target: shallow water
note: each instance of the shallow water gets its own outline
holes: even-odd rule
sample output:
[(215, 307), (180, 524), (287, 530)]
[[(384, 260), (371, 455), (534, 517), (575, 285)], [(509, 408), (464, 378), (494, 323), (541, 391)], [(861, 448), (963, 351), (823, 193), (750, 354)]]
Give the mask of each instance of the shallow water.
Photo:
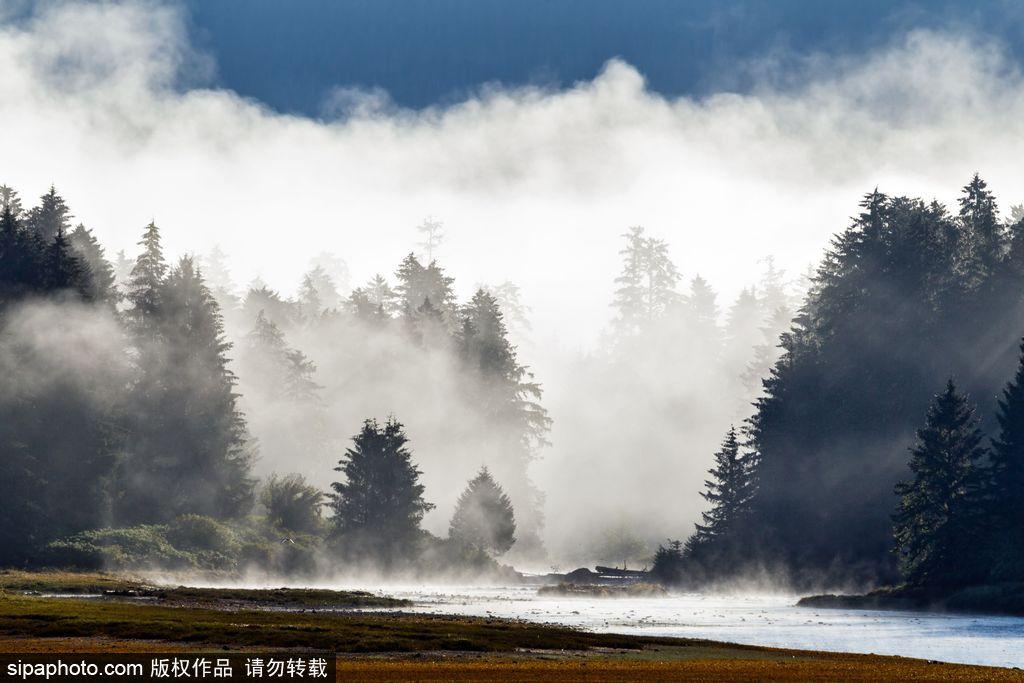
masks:
[(393, 586), (382, 592), (416, 601), (414, 607), (402, 611), (505, 617), (580, 627), (594, 631), (703, 638), (739, 643), (790, 648), (894, 655), (952, 662), (1024, 667), (1024, 618), (805, 608), (795, 607), (796, 597), (781, 595), (718, 595), (684, 594), (652, 598), (597, 598), (537, 596), (536, 587), (440, 587), (435, 589), (410, 586)]

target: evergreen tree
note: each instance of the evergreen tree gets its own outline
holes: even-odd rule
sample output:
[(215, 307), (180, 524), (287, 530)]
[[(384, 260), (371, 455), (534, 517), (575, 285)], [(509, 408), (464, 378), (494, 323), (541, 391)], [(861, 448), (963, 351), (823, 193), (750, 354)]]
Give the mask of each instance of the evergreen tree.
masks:
[(391, 287), (385, 278), (380, 274), (376, 274), (367, 284), (364, 288), (372, 305), (388, 316), (392, 315), (399, 312), (398, 295)]
[(26, 220), (28, 227), (37, 234), (44, 243), (49, 243), (60, 233), (68, 233), (70, 226), (70, 212), (63, 198), (56, 193), (55, 189), (52, 185), (50, 189), (46, 194), (41, 196), (39, 205), (29, 211)]
[(520, 288), (511, 279), (494, 286), (482, 285), (477, 287), (494, 297), (498, 304), (510, 333), (515, 337), (521, 338), (530, 332), (532, 328), (528, 318), (530, 308), (522, 303)]
[[(118, 518), (127, 523), (162, 521), (187, 513), (232, 517), (247, 513), (252, 503), (254, 482), (249, 475), (252, 460), (244, 418), (238, 408), (234, 374), (228, 368), (226, 354), (231, 346), (224, 338), (223, 326), (217, 305), (190, 258), (186, 257), (166, 276), (155, 228), (149, 227), (142, 254), (134, 267), (129, 298), (133, 305), (126, 313), (136, 324), (139, 372), (132, 398), (133, 410), (127, 456), (120, 473), (122, 494), (118, 502)], [(162, 493), (154, 505), (153, 491)], [(146, 288), (155, 283), (154, 292)]]
[(463, 323), (459, 338), (460, 354), (473, 381), (469, 390), (489, 426), (494, 451), (501, 456), (493, 464), (501, 468), (499, 474), (507, 486), (518, 513), (519, 538), (522, 547), (533, 545), (539, 547), (539, 531), (543, 523), (541, 509), (542, 497), (528, 477), (528, 465), (546, 443), (551, 421), (540, 401), (543, 392), (527, 368), (519, 364), (515, 348), (508, 340), (503, 315), (494, 297), (479, 289), (463, 310)]
[(715, 465), (709, 472), (712, 479), (705, 481), (706, 490), (701, 493), (702, 497), (711, 504), (711, 508), (702, 514), (704, 524), (696, 524), (696, 532), (688, 542), (688, 549), (694, 552), (711, 549), (715, 544), (731, 537), (731, 532), (750, 514), (750, 504), (755, 492), (752, 461), (740, 454), (740, 446), (735, 428), (730, 427), (719, 451), (715, 453)]
[(422, 516), (435, 506), (423, 500), (424, 487), (419, 482), (420, 472), (413, 463), (403, 426), (392, 417), (382, 425), (371, 419), (366, 420), (335, 470), (344, 474), (344, 481), (332, 483), (333, 492), (330, 496), (330, 506), (333, 511), (334, 534), (344, 553), (352, 557), (364, 557), (389, 564), (404, 557), (411, 557), (416, 549)]
[(449, 529), (449, 537), (462, 544), (479, 550), (492, 552), (499, 555), (509, 550), (515, 541), (515, 519), (511, 501), (500, 486), (496, 483), (486, 467), (482, 467), (477, 476), (470, 480), (466, 488), (458, 499)]
[(44, 278), (44, 289), (51, 292), (74, 291), (82, 298), (87, 300), (91, 299), (94, 288), (88, 267), (85, 263), (74, 251), (70, 241), (61, 229), (45, 248), (43, 256)]
[(959, 198), (960, 210), (959, 216), (963, 225), (965, 236), (970, 242), (971, 265), (974, 270), (974, 276), (980, 280), (995, 272), (1006, 248), (1006, 238), (1005, 227), (999, 219), (994, 197), (988, 190), (985, 182), (976, 173), (969, 184), (963, 188), (963, 195)]
[(144, 249), (135, 262), (125, 286), (128, 307), (126, 317), (135, 333), (150, 338), (154, 337), (158, 328), (162, 293), (168, 267), (164, 259), (159, 230), (153, 221), (145, 228), (143, 237), (138, 244)]
[(279, 293), (260, 282), (252, 284), (243, 301), (243, 316), (248, 321), (255, 321), (256, 317), (262, 312), (265, 317), (283, 330), (290, 330), (302, 317), (300, 306), (291, 300), (282, 298)]
[(4, 184), (0, 186), (0, 213), (9, 211), (16, 219), (20, 218), (23, 210), (20, 198), (17, 192), (12, 188)]
[(991, 551), (996, 565), (994, 569), (997, 579), (1021, 580), (1024, 576), (1024, 567), (1019, 560), (1024, 551), (1024, 342), (1021, 347), (1021, 359), (1014, 377), (1006, 386), (998, 403), (998, 417), (999, 431), (997, 438), (993, 440), (991, 452), (991, 478), (989, 508), (989, 517), (995, 529), (994, 546)]
[(407, 317), (413, 317), (428, 298), (433, 307), (441, 313), (447, 325), (455, 327), (455, 297), (452, 287), (454, 282), (453, 278), (446, 276), (442, 268), (432, 261), (424, 267), (414, 254), (410, 253), (402, 262), (396, 274), (398, 282), (396, 289), (401, 305), (402, 310)]
[(69, 240), (75, 252), (88, 268), (90, 285), (89, 297), (94, 300), (112, 303), (116, 300), (114, 270), (110, 263), (105, 259), (104, 250), (92, 232), (80, 223), (69, 235)]
[(312, 379), (317, 367), (302, 351), (289, 347), (282, 332), (274, 323), (267, 319), (262, 311), (258, 315), (253, 329), (247, 336), (242, 361), (248, 376), (259, 377), (265, 399), (277, 396), (300, 402), (319, 403), (319, 391), (321, 387)]
[(324, 308), (319, 292), (312, 278), (311, 274), (306, 274), (299, 289), (297, 304), (300, 316), (308, 323), (312, 323), (319, 319)]
[(44, 284), (43, 245), (35, 234), (23, 228), (12, 205), (7, 205), (0, 216), (0, 310), (22, 299), (29, 294), (43, 290)]
[(972, 561), (982, 531), (979, 500), (982, 477), (978, 463), (986, 454), (973, 408), (950, 380), (942, 394), (938, 395), (928, 413), (925, 427), (917, 431), (917, 442), (911, 450), (910, 468), (914, 476), (912, 480), (900, 482), (895, 489), (900, 501), (894, 519), (894, 531), (901, 570), (907, 584), (923, 586), (961, 585), (977, 578), (979, 562)]
[[(338, 291), (337, 285), (332, 276), (322, 267), (316, 264), (304, 277), (303, 288), (308, 287), (315, 292), (316, 298), (321, 308), (327, 310), (336, 309), (341, 304), (342, 298)], [(300, 291), (300, 300), (303, 298)]]
[(423, 236), (422, 241), (418, 243), (426, 262), (430, 263), (434, 262), (436, 256), (436, 252), (444, 240), (443, 225), (441, 222), (429, 216), (417, 227), (417, 231)]
[(656, 581), (668, 585), (674, 585), (682, 582), (685, 563), (683, 544), (677, 540), (670, 540), (667, 545), (659, 545), (653, 559), (651, 575)]
[(645, 237), (643, 227), (633, 227), (625, 234), (626, 246), (620, 253), (624, 260), (622, 273), (615, 280), (617, 287), (613, 303), (617, 315), (614, 324), (615, 330), (620, 336), (627, 337), (647, 329), (651, 324), (662, 316), (679, 299), (675, 289), (680, 276), (668, 255), (668, 246), (663, 240)]

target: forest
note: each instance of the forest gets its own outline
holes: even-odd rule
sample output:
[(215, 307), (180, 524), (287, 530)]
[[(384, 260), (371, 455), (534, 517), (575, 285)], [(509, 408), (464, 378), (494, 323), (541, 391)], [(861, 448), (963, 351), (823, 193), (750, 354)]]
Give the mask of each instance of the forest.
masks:
[[(350, 289), (346, 264), (324, 253), (316, 257), (293, 298), (257, 280), (239, 294), (220, 252), (168, 260), (155, 222), (142, 229), (137, 256), (108, 259), (94, 232), (79, 223), (54, 187), (28, 209), (13, 189), (0, 186), (0, 406), (0, 562), (6, 565), (258, 569), (277, 574), (359, 571), (503, 575), (509, 563), (545, 564), (558, 555), (569, 560), (651, 563), (654, 576), (669, 584), (706, 584), (766, 573), (788, 585), (1020, 581), (1024, 518), (1024, 324), (1024, 209), (1015, 206), (1004, 221), (983, 180), (975, 175), (952, 211), (933, 201), (868, 192), (850, 226), (836, 236), (820, 264), (794, 284), (767, 258), (764, 274), (722, 312), (712, 286), (698, 275), (683, 279), (664, 241), (635, 226), (625, 231), (609, 324), (598, 348), (577, 358), (551, 403), (520, 354), (529, 344), (528, 310), (513, 283), (480, 286), (463, 302), (435, 255), (443, 237), (438, 222), (421, 225), (422, 242), (395, 269)], [(600, 506), (556, 507), (565, 539), (554, 553), (545, 543), (547, 499), (530, 468), (553, 448), (580, 479), (578, 501), (601, 501)], [(617, 500), (604, 493), (627, 479)]]

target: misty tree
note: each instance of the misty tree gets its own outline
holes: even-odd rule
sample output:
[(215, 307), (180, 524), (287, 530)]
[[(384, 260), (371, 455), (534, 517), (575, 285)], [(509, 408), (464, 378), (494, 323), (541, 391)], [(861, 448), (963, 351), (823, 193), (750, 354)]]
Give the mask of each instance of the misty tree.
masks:
[(0, 184), (0, 212), (10, 212), (15, 218), (19, 217), (23, 210), (20, 197), (17, 191), (5, 184)]
[[(1018, 223), (1024, 220), (1024, 204), (1018, 204), (1010, 206), (1010, 223)], [(0, 187), (0, 192), (2, 192), (2, 187)]]
[(406, 317), (414, 317), (424, 303), (429, 300), (431, 306), (442, 314), (444, 320), (450, 327), (454, 326), (456, 306), (455, 294), (452, 288), (454, 280), (445, 274), (442, 268), (433, 260), (425, 267), (411, 252), (401, 263), (396, 273), (398, 283), (395, 289), (401, 303), (401, 309)]
[(56, 193), (55, 187), (51, 186), (48, 192), (40, 197), (39, 204), (28, 212), (26, 219), (27, 226), (39, 236), (45, 243), (49, 243), (60, 233), (67, 233), (70, 227), (70, 211), (62, 197)]
[(714, 455), (715, 466), (708, 471), (712, 478), (705, 481), (705, 489), (700, 495), (711, 505), (710, 509), (702, 513), (703, 524), (695, 524), (696, 530), (686, 543), (686, 549), (689, 554), (698, 555), (714, 552), (722, 543), (732, 538), (731, 531), (750, 515), (750, 504), (756, 489), (752, 456), (740, 454), (740, 445), (735, 427), (730, 427), (719, 450)]
[(419, 481), (420, 471), (412, 462), (412, 453), (407, 447), (408, 439), (401, 424), (392, 417), (382, 425), (372, 419), (367, 419), (335, 469), (344, 476), (344, 480), (332, 483), (329, 505), (333, 512), (333, 536), (344, 554), (353, 557), (367, 557), (387, 564), (412, 555), (420, 537), (420, 524), (424, 514), (435, 507), (423, 499), (424, 487)]
[(190, 257), (182, 258), (170, 274), (163, 260), (158, 231), (151, 224), (143, 239), (144, 251), (134, 268), (128, 296), (132, 305), (126, 313), (136, 326), (138, 374), (132, 397), (133, 410), (127, 454), (119, 472), (122, 490), (118, 503), (119, 518), (130, 523), (160, 521), (189, 513), (231, 518), (245, 513), (251, 508), (254, 482), (249, 475), (252, 459), (245, 422), (237, 404), (234, 374), (228, 369), (226, 355), (231, 346), (225, 339), (219, 308)]
[(309, 324), (316, 322), (320, 317), (325, 308), (321, 299), (319, 291), (314, 283), (312, 275), (307, 273), (304, 277), (298, 291), (297, 306), (300, 316)]
[(1024, 565), (1021, 561), (1021, 555), (1024, 551), (1024, 344), (1022, 342), (1020, 363), (1012, 380), (1007, 383), (999, 400), (997, 417), (999, 426), (998, 436), (992, 441), (991, 456), (991, 476), (987, 503), (989, 520), (993, 525), (995, 533), (991, 549), (994, 574), (997, 580), (1020, 580), (1024, 575)]
[(71, 245), (78, 257), (87, 265), (89, 272), (90, 298), (94, 300), (114, 303), (117, 298), (113, 266), (105, 259), (104, 250), (92, 232), (80, 223), (68, 236)]
[(551, 421), (540, 401), (543, 392), (527, 368), (518, 362), (515, 348), (508, 340), (503, 315), (494, 297), (479, 289), (462, 311), (462, 327), (459, 342), (460, 354), (465, 365), (476, 381), (470, 390), (492, 429), (496, 451), (500, 454), (501, 476), (508, 485), (519, 514), (520, 539), (539, 544), (539, 530), (542, 524), (540, 494), (528, 479), (527, 467), (540, 448), (546, 444)]
[(659, 545), (653, 558), (652, 567), (650, 571), (651, 577), (662, 584), (673, 585), (680, 583), (684, 577), (686, 563), (682, 541), (676, 540), (669, 540), (667, 545)]
[(486, 467), (482, 467), (478, 474), (469, 483), (458, 499), (449, 528), (449, 538), (459, 543), (478, 550), (491, 552), (499, 556), (508, 551), (515, 541), (515, 533), (516, 525), (512, 503), (499, 484), (495, 481)]
[[(2, 322), (0, 333), (0, 411), (5, 416), (0, 425), (0, 563), (13, 564), (32, 559), (44, 544), (56, 538), (103, 525), (110, 515), (109, 481), (116, 459), (121, 436), (117, 420), (122, 388), (127, 379), (123, 361), (124, 355), (111, 310), (103, 312), (103, 323), (90, 317), (87, 307), (38, 302), (32, 308)], [(93, 362), (82, 363), (70, 354), (54, 354), (53, 348), (70, 348)]]
[(207, 285), (224, 314), (238, 308), (240, 304), (240, 299), (235, 292), (235, 286), (227, 262), (227, 256), (219, 245), (214, 245), (210, 251), (200, 260), (202, 272)]
[(300, 290), (300, 303), (303, 299), (303, 292), (308, 288), (315, 296), (316, 301), (321, 310), (332, 310), (338, 308), (343, 301), (333, 277), (321, 265), (316, 265), (304, 275), (302, 286)]
[[(743, 289), (730, 307), (727, 315), (723, 337), (722, 364), (736, 375), (731, 378), (735, 386), (745, 386), (744, 369), (751, 361), (755, 352), (755, 347), (759, 338), (762, 320), (760, 303), (754, 289), (748, 287)], [(746, 392), (737, 392), (740, 396), (739, 401), (745, 410), (749, 402)]]
[(152, 340), (157, 337), (162, 294), (168, 267), (163, 255), (160, 233), (156, 224), (152, 222), (145, 228), (143, 237), (138, 244), (142, 247), (142, 253), (138, 256), (125, 285), (125, 294), (128, 304), (126, 317), (136, 335)]
[(265, 482), (260, 492), (259, 499), (266, 511), (267, 516), (271, 523), (283, 531), (304, 534), (314, 534), (319, 532), (322, 524), (321, 509), (324, 503), (324, 493), (310, 484), (299, 474), (291, 474), (284, 476), (271, 475)]
[(254, 282), (244, 297), (242, 308), (244, 318), (248, 321), (255, 321), (260, 312), (270, 321), (280, 328), (286, 330), (290, 329), (298, 323), (301, 318), (301, 312), (299, 306), (293, 301), (283, 298), (277, 291), (270, 288), (264, 283)]
[(422, 236), (422, 240), (416, 245), (420, 248), (425, 260), (428, 264), (433, 263), (436, 257), (435, 253), (444, 240), (443, 225), (440, 221), (428, 216), (417, 228), (417, 232)]
[(970, 266), (978, 279), (982, 280), (996, 271), (1001, 260), (1006, 246), (1005, 231), (1004, 226), (999, 219), (994, 197), (988, 190), (985, 181), (976, 173), (970, 183), (963, 188), (963, 194), (958, 200), (960, 207), (959, 218), (963, 226), (964, 235), (969, 242)]
[(625, 234), (626, 246), (619, 252), (623, 257), (623, 269), (615, 281), (617, 287), (612, 305), (617, 315), (613, 325), (619, 335), (628, 336), (646, 329), (679, 300), (675, 288), (680, 276), (668, 255), (668, 245), (662, 240), (646, 237), (642, 227), (633, 227)]
[(350, 272), (349, 267), (345, 260), (335, 254), (324, 251), (313, 257), (310, 262), (310, 270), (322, 273), (325, 280), (320, 280), (319, 276), (314, 277), (314, 282), (322, 286), (328, 279), (332, 289), (338, 293), (338, 300), (334, 300), (329, 293), (327, 287), (321, 287), (321, 297), (328, 308), (335, 308), (340, 304), (341, 293), (347, 291), (350, 285)]
[(394, 315), (400, 313), (402, 309), (398, 295), (392, 288), (386, 279), (380, 274), (376, 274), (366, 285), (352, 290), (346, 302), (346, 309), (359, 320), (378, 324), (388, 320)]
[(122, 289), (130, 277), (134, 262), (130, 260), (122, 249), (117, 252), (113, 266), (116, 285)]
[(258, 379), (266, 397), (275, 396), (301, 402), (318, 403), (320, 386), (314, 381), (315, 365), (302, 351), (289, 347), (281, 330), (260, 311), (253, 328), (247, 336), (241, 359), (248, 376)]
[(495, 298), (504, 317), (505, 322), (511, 334), (521, 336), (529, 333), (532, 328), (528, 318), (530, 308), (522, 303), (520, 288), (510, 280), (506, 280), (498, 285), (479, 285), (476, 289), (481, 289)]
[[(868, 192), (850, 226), (836, 237), (816, 271), (804, 303), (777, 343), (779, 358), (763, 377), (763, 389), (750, 422), (749, 447), (758, 453), (758, 494), (752, 502), (751, 522), (736, 530), (735, 544), (745, 546), (748, 556), (807, 570), (833, 571), (832, 580), (856, 578), (852, 571), (873, 572), (884, 579), (897, 577), (891, 549), (891, 521), (876, 492), (890, 489), (904, 477), (906, 463), (896, 456), (891, 444), (905, 439), (930, 404), (934, 377), (956, 375), (967, 393), (977, 396), (995, 396), (1017, 361), (1014, 349), (1024, 308), (1024, 254), (1001, 248), (991, 230), (996, 205), (980, 181), (972, 181), (965, 190), (959, 213), (953, 216), (941, 203)], [(998, 260), (992, 269), (978, 265)]]
[(914, 476), (912, 480), (900, 482), (895, 489), (900, 499), (894, 519), (894, 532), (901, 571), (906, 582), (912, 585), (942, 586), (964, 584), (977, 577), (977, 562), (969, 561), (977, 548), (977, 539), (982, 538), (980, 488), (983, 483), (979, 463), (986, 453), (973, 409), (951, 380), (929, 409), (925, 426), (917, 432), (917, 442), (911, 450), (910, 468)]

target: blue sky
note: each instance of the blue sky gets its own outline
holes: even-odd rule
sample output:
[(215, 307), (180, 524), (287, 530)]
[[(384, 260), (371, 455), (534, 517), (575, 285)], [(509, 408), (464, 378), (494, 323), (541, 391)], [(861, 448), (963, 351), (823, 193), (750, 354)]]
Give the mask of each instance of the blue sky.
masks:
[(772, 77), (785, 79), (799, 72), (808, 55), (856, 56), (880, 47), (911, 28), (953, 29), (1004, 42), (1018, 61), (1024, 53), (1020, 39), (1024, 9), (1020, 4), (998, 0), (884, 1), (742, 0), (719, 2), (705, 0), (260, 0), (187, 0), (192, 42), (216, 59), (218, 84), (267, 103), (279, 111), (318, 114), (332, 87), (383, 88), (399, 106), (414, 108), (460, 101), (486, 83), (564, 87), (595, 76), (608, 58), (621, 57), (645, 75), (652, 90), (670, 96), (706, 94), (721, 91), (747, 92), (764, 77), (765, 57), (775, 67)]

